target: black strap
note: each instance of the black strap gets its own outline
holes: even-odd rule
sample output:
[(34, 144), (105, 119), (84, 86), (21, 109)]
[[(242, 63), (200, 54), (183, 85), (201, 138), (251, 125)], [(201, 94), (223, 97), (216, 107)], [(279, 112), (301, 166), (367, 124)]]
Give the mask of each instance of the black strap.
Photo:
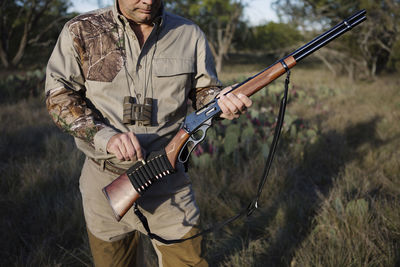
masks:
[(229, 218), (224, 221), (217, 223), (206, 229), (194, 235), (187, 238), (179, 239), (173, 239), (167, 240), (151, 232), (147, 219), (143, 214), (138, 208), (136, 203), (133, 204), (134, 211), (137, 216), (140, 220), (144, 227), (149, 237), (158, 241), (165, 244), (171, 244), (180, 243), (188, 240), (193, 239), (205, 234), (219, 230), (219, 229), (245, 215), (249, 216), (259, 207), (258, 202), (270, 170), (277, 146), (281, 131), (284, 121), (285, 112), (287, 103), (288, 89), (290, 80), (290, 71), (284, 61), (281, 62), (287, 73), (285, 81), (285, 85), (284, 94), (281, 100), (280, 105), (279, 113), (277, 119), (277, 124), (274, 131), (273, 142), (272, 140), (271, 146), (264, 169), (263, 174), (258, 187), (257, 194), (247, 207), (240, 212), (236, 215)]
[(258, 201), (261, 194), (272, 164), (273, 159), (275, 155), (276, 150), (282, 127), (283, 126), (286, 107), (287, 105), (288, 89), (290, 81), (290, 70), (287, 66), (284, 61), (280, 61), (285, 68), (287, 73), (285, 81), (285, 85), (284, 94), (281, 100), (280, 107), (277, 119), (277, 124), (275, 129), (274, 134), (273, 140), (271, 144), (271, 148), (269, 152), (263, 174), (258, 187), (257, 195), (251, 203), (248, 208), (248, 217), (258, 206)]

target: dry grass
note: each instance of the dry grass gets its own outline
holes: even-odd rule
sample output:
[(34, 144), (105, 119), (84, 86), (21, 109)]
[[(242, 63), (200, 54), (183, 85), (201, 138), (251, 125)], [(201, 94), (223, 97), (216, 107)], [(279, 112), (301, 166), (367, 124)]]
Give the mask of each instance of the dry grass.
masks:
[[(207, 257), (212, 266), (400, 266), (400, 127), (398, 123), (400, 115), (399, 77), (392, 76), (379, 78), (375, 81), (363, 81), (354, 83), (321, 70), (309, 70), (296, 67), (292, 74), (292, 92), (300, 96), (288, 106), (289, 111), (318, 129), (318, 137), (300, 150), (291, 150), (291, 144), (281, 143), (260, 203), (261, 207), (251, 216), (206, 237)], [(0, 105), (0, 162), (1, 249), (0, 266), (86, 266), (91, 264), (80, 200), (78, 181), (83, 155), (75, 149), (72, 138), (62, 133), (53, 125), (44, 107), (43, 99), (36, 98), (11, 105)], [(256, 150), (253, 159), (236, 165), (215, 161), (206, 169), (191, 168), (190, 172), (201, 211), (204, 226), (232, 215), (245, 207), (255, 193), (263, 161)], [(243, 69), (230, 66), (229, 75), (221, 76), (226, 81), (243, 76)], [(155, 265), (154, 253), (148, 250), (150, 260), (149, 265)], [(252, 73), (257, 71), (256, 67), (245, 66), (246, 70)]]
[[(399, 78), (393, 76), (380, 78), (374, 81), (351, 82), (321, 70), (308, 70), (299, 68), (292, 71), (292, 93), (298, 94), (302, 92), (306, 94), (290, 104), (288, 108), (290, 112), (296, 114), (309, 124), (318, 128), (318, 138), (304, 147), (299, 153), (294, 153), (289, 147), (282, 146), (263, 195), (262, 208), (251, 217), (246, 224), (230, 227), (230, 231), (222, 235), (222, 241), (210, 247), (211, 254), (210, 259), (215, 265), (228, 266), (398, 266), (400, 262), (400, 216), (398, 211), (400, 207), (400, 151), (400, 126), (397, 122), (400, 114), (400, 96), (398, 92)], [(242, 191), (231, 191), (235, 183), (244, 184), (243, 178), (247, 177), (248, 184), (254, 184), (254, 175), (246, 170), (234, 169), (230, 175), (231, 179), (225, 185), (226, 192), (233, 193), (232, 201), (228, 202), (233, 210), (237, 211), (236, 205), (237, 199), (246, 199), (251, 194), (248, 187), (241, 187)], [(222, 210), (202, 201), (203, 210)], [(251, 169), (260, 170), (262, 166), (250, 161)], [(219, 179), (220, 177), (206, 175), (207, 179)]]

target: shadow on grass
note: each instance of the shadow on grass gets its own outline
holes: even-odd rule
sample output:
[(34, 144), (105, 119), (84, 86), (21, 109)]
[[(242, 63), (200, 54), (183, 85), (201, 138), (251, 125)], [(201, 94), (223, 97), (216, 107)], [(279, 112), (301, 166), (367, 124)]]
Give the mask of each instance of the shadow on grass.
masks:
[[(222, 241), (225, 250), (223, 256), (225, 260), (234, 255), (243, 246), (249, 245), (238, 242), (238, 236), (245, 237), (248, 243), (261, 238), (267, 241), (266, 251), (257, 254), (252, 266), (290, 266), (295, 251), (307, 237), (313, 228), (313, 221), (321, 204), (321, 197), (327, 197), (332, 188), (334, 180), (338, 178), (345, 165), (353, 161), (358, 161), (364, 157), (363, 153), (359, 151), (362, 146), (367, 145), (373, 147), (378, 147), (386, 143), (377, 136), (376, 128), (381, 118), (375, 117), (368, 121), (349, 126), (341, 133), (331, 131), (321, 135), (317, 142), (305, 148), (304, 157), (298, 164), (286, 167), (286, 175), (282, 177), (285, 191), (281, 192), (274, 192), (275, 199), (267, 207), (263, 207), (255, 212), (242, 227), (234, 230), (236, 232), (231, 239)], [(211, 256), (215, 261), (210, 265), (217, 265), (222, 254), (218, 253), (219, 257), (213, 253), (215, 257)], [(271, 225), (276, 217), (279, 216), (280, 225)], [(263, 194), (267, 193), (268, 181)], [(286, 162), (297, 162), (289, 160)]]
[(63, 133), (53, 125), (44, 123), (15, 129), (7, 127), (0, 137), (0, 154), (3, 159), (0, 168), (1, 175), (0, 190), (1, 194), (0, 203), (0, 230), (1, 239), (0, 266), (54, 266), (60, 264), (67, 266), (83, 266), (90, 261), (90, 257), (87, 253), (87, 244), (80, 202), (80, 196), (78, 188), (78, 180), (83, 159), (82, 155), (76, 151), (72, 138)]
[[(55, 127), (44, 123), (39, 125), (9, 131), (0, 137), (0, 154), (3, 160), (0, 166), (1, 177), (0, 188), (2, 195), (0, 199), (1, 220), (0, 224), (1, 238), (0, 266), (53, 266), (59, 264), (70, 266), (84, 266), (90, 262), (78, 187), (78, 181), (81, 164), (83, 159), (74, 147), (73, 141)], [(320, 206), (320, 196), (328, 196), (335, 180), (348, 162), (360, 160), (364, 157), (359, 148), (365, 145), (378, 147), (386, 143), (377, 137), (376, 131), (380, 118), (376, 117), (368, 121), (349, 126), (341, 133), (334, 131), (323, 134), (316, 143), (308, 146), (301, 161), (277, 159), (274, 164), (282, 162), (300, 162), (286, 167), (286, 175), (281, 178), (285, 191), (268, 194), (268, 181), (264, 192), (265, 198), (274, 197), (265, 207), (260, 201), (261, 208), (248, 218), (248, 223), (233, 227), (234, 231), (230, 238), (220, 241), (224, 250), (210, 253), (210, 265), (214, 266), (240, 250), (244, 237), (247, 243), (261, 238), (266, 240), (268, 244), (264, 252), (255, 255), (255, 266), (289, 266), (296, 250), (312, 231), (314, 218)], [(279, 226), (270, 226), (279, 214), (283, 214)], [(285, 151), (277, 151), (283, 155)]]

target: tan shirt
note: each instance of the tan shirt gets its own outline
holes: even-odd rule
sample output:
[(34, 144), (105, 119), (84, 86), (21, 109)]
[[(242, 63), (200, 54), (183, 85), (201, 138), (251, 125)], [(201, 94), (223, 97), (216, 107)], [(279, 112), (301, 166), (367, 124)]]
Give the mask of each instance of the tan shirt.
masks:
[[(98, 10), (78, 16), (67, 23), (64, 27), (48, 63), (46, 78), (46, 101), (49, 112), (58, 126), (75, 136), (77, 147), (89, 157), (100, 160), (107, 159), (123, 168), (133, 162), (121, 162), (105, 150), (110, 137), (119, 132), (131, 131), (136, 134), (143, 148), (147, 151), (157, 150), (164, 147), (179, 128), (187, 111), (189, 97), (199, 106), (206, 104), (218, 93), (220, 84), (215, 71), (213, 59), (204, 34), (195, 24), (188, 20), (165, 11), (155, 19), (153, 30), (141, 50), (138, 41), (126, 18), (119, 13), (115, 4), (113, 7)], [(135, 96), (142, 104), (144, 97), (154, 98), (152, 123), (150, 127), (122, 124), (124, 96)]]

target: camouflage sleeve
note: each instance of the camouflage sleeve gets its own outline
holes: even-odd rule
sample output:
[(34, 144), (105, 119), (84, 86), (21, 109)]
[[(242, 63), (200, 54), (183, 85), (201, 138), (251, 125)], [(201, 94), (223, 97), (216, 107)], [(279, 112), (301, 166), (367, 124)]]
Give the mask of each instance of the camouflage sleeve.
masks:
[(92, 109), (87, 107), (87, 104), (79, 93), (79, 92), (62, 87), (57, 89), (49, 90), (46, 94), (46, 105), (49, 113), (58, 127), (68, 133), (93, 145), (94, 145), (94, 136), (97, 132), (105, 127), (100, 121), (100, 116), (95, 113)]
[(216, 86), (211, 87), (197, 88), (191, 92), (190, 99), (192, 100), (193, 106), (194, 109), (198, 109), (202, 107), (211, 101), (219, 94), (222, 89), (221, 88)]
[[(87, 143), (95, 149), (105, 152), (106, 137), (114, 133), (103, 122), (101, 115), (87, 100), (84, 94), (85, 90), (85, 79), (80, 62), (80, 56), (74, 48), (72, 40), (67, 23), (61, 33), (51, 55), (47, 66), (45, 88), (47, 109), (57, 126), (66, 132)], [(98, 142), (104, 138), (105, 142)]]

